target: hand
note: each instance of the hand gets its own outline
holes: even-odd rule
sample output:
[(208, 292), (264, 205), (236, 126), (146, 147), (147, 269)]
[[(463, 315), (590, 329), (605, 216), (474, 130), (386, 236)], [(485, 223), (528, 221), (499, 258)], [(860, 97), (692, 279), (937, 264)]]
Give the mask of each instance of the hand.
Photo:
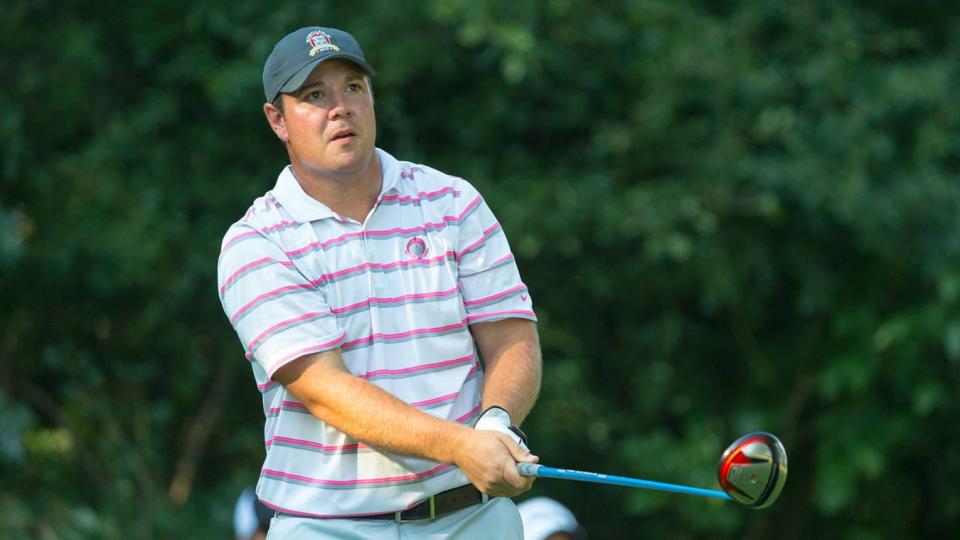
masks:
[(521, 476), (517, 469), (517, 462), (537, 463), (539, 458), (518, 445), (511, 436), (497, 430), (466, 430), (461, 444), (457, 446), (454, 462), (478, 490), (491, 496), (515, 497), (532, 488), (534, 478)]
[(486, 430), (497, 431), (505, 434), (510, 437), (524, 450), (529, 451), (526, 436), (520, 428), (512, 424), (509, 414), (505, 409), (497, 406), (491, 406), (484, 411), (475, 424), (474, 428), (477, 430)]

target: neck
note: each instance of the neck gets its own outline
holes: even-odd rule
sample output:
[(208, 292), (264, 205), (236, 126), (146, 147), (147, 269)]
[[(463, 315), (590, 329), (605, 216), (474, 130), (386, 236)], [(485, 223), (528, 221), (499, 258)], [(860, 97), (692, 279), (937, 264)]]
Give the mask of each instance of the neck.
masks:
[(294, 175), (305, 193), (324, 204), (339, 214), (353, 219), (362, 223), (375, 204), (382, 188), (382, 170), (379, 158), (375, 153), (361, 171), (341, 174), (329, 171), (316, 171), (305, 167), (299, 163), (291, 163)]

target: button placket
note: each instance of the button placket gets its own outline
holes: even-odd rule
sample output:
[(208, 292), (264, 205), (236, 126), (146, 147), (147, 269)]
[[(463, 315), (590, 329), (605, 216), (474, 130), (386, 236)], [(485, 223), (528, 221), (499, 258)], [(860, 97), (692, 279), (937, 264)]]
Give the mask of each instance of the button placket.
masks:
[[(363, 226), (362, 233), (363, 249), (368, 263), (374, 265), (380, 263), (377, 259), (376, 254), (371, 242), (369, 241), (366, 229), (366, 226)], [(384, 287), (384, 278), (382, 272), (371, 268), (368, 274), (370, 277), (370, 291), (381, 291)]]

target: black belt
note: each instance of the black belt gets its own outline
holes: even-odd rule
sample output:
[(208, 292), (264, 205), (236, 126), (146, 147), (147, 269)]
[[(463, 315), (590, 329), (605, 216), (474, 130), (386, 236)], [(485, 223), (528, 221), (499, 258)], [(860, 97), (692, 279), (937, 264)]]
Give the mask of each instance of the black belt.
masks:
[[(352, 516), (348, 519), (377, 520), (391, 520), (402, 522), (436, 518), (474, 505), (487, 502), (488, 496), (482, 493), (471, 484), (463, 485), (434, 495), (424, 500), (412, 507), (402, 511), (360, 516)], [(304, 517), (292, 514), (288, 514), (278, 511), (277, 516)]]

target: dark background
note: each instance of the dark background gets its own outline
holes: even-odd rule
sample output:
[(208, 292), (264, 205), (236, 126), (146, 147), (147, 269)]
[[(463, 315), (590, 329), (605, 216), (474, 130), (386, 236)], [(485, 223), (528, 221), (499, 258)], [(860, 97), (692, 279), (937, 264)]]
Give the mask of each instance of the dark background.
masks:
[(13, 1), (0, 10), (0, 533), (2, 539), (229, 538), (236, 495), (256, 478), (263, 454), (260, 398), (240, 345), (216, 299), (215, 266), (222, 234), (274, 180), (287, 157), (262, 118), (261, 68), (273, 44), (290, 30), (312, 24), (340, 27), (356, 35), (379, 74), (375, 80), (380, 146), (402, 159), (423, 162), (471, 181), (484, 193), (505, 228), (540, 315), (545, 367), (543, 395), (524, 427), (545, 464), (709, 487), (716, 487), (715, 466), (722, 448), (746, 431), (765, 430), (779, 434), (790, 454), (790, 477), (777, 505), (759, 512), (704, 498), (553, 480), (538, 480), (534, 491), (567, 503), (594, 538), (843, 538), (951, 538), (960, 523), (958, 396), (960, 385), (960, 16), (954, 2), (472, 0), (243, 2), (169, 0), (164, 2)]

